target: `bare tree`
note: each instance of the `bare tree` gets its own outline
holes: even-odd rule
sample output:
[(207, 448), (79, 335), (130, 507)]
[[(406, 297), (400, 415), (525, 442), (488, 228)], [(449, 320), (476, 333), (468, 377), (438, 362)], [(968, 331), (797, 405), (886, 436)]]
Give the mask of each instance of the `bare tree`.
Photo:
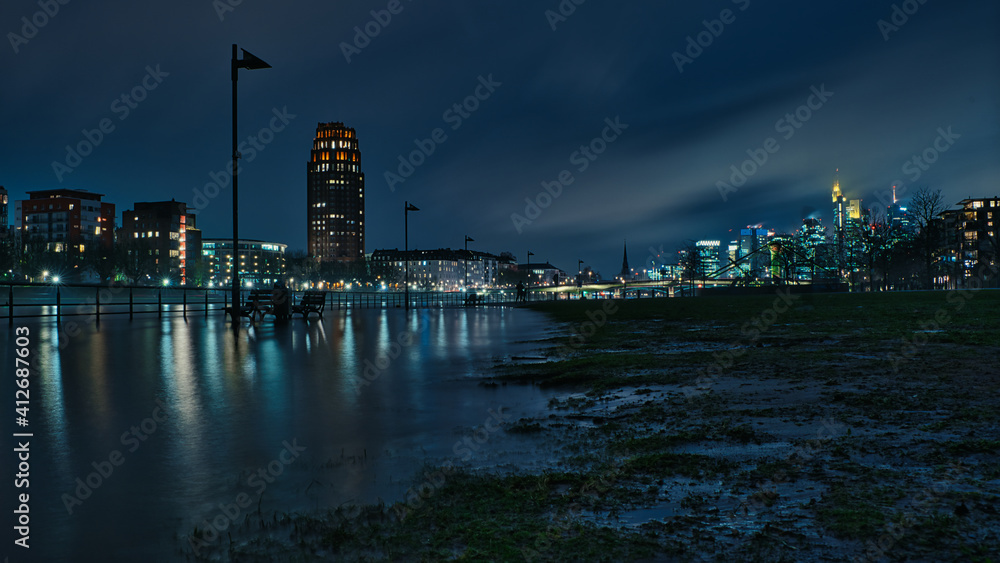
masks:
[(694, 291), (695, 279), (700, 278), (704, 279), (705, 275), (705, 267), (700, 250), (693, 241), (688, 241), (680, 250), (682, 256), (680, 262), (684, 277), (688, 278), (691, 294), (694, 295)]
[(911, 199), (909, 210), (919, 229), (917, 240), (917, 247), (923, 262), (923, 277), (924, 286), (928, 289), (933, 289), (933, 267), (940, 250), (941, 229), (939, 216), (944, 210), (944, 199), (940, 189), (933, 190), (925, 185), (917, 190)]

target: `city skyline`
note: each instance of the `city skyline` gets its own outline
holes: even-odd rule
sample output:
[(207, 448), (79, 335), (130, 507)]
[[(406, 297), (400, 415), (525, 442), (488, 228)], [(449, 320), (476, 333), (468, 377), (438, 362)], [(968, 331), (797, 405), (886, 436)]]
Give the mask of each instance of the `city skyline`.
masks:
[[(403, 236), (399, 207), (408, 199), (422, 208), (410, 226), (411, 247), (459, 247), (465, 233), (476, 238), (475, 249), (524, 255), (525, 250), (570, 270), (579, 258), (602, 272), (616, 272), (622, 238), (629, 239), (637, 263), (651, 246), (671, 249), (683, 240), (711, 238), (751, 223), (791, 232), (812, 207), (829, 227), (832, 217), (826, 201), (835, 168), (846, 194), (869, 205), (899, 182), (905, 199), (921, 185), (942, 189), (948, 207), (967, 197), (993, 197), (998, 165), (997, 74), (995, 27), (999, 8), (982, 2), (925, 3), (909, 14), (893, 9), (906, 2), (828, 6), (760, 5), (745, 0), (689, 6), (608, 7), (588, 2), (559, 15), (560, 5), (453, 6), (444, 12), (403, 1), (389, 14), (387, 4), (344, 7), (315, 6), (299, 12), (244, 4), (217, 13), (212, 4), (166, 8), (115, 7), (118, 22), (134, 18), (134, 27), (102, 23), (109, 7), (64, 5), (28, 38), (22, 29), (40, 9), (36, 2), (10, 2), (1, 11), (9, 44), (3, 54), (16, 88), (3, 91), (4, 107), (20, 109), (6, 119), (0, 180), (17, 200), (29, 191), (73, 187), (103, 194), (122, 211), (136, 201), (194, 201), (216, 177), (223, 184), (228, 166), (228, 44), (235, 41), (275, 67), (242, 77), (239, 138), (247, 141), (241, 164), (241, 237), (279, 241), (304, 250), (305, 176), (300, 166), (317, 122), (341, 121), (356, 129), (364, 147), (368, 225), (366, 250), (400, 247)], [(226, 187), (205, 196), (198, 220), (206, 236), (223, 237), (230, 231), (230, 192)], [(82, 32), (91, 29), (101, 40), (86, 42), (67, 58), (64, 47)], [(785, 22), (785, 34), (766, 34), (765, 23)], [(89, 155), (74, 158), (65, 148), (93, 145)], [(548, 204), (531, 214), (524, 199)]]

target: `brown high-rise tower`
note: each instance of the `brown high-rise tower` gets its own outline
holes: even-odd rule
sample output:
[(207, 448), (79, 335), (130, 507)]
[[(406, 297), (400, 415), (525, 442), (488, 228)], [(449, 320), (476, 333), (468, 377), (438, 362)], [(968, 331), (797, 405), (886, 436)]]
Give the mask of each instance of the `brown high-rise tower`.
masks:
[(307, 243), (309, 256), (324, 261), (350, 261), (363, 259), (365, 254), (364, 195), (364, 175), (360, 170), (360, 154), (355, 130), (339, 122), (318, 123), (310, 160), (307, 164), (307, 216), (308, 224)]

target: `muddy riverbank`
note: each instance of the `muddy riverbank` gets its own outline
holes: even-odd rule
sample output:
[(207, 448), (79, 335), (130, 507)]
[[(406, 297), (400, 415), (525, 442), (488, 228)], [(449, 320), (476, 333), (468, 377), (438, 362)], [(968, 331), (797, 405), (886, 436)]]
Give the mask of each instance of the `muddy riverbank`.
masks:
[(248, 560), (278, 551), (290, 559), (387, 560), (487, 559), (516, 560), (840, 561), (844, 560), (985, 561), (1000, 551), (1000, 399), (996, 390), (1000, 381), (1000, 292), (669, 299), (617, 302), (611, 309), (599, 302), (552, 303), (539, 306), (566, 329), (544, 349), (548, 362), (505, 362), (481, 374), (483, 386), (533, 385), (552, 394), (547, 407), (498, 426), (489, 456), (468, 464), (448, 458), (429, 459), (406, 496), (378, 505), (351, 506), (303, 515), (278, 515), (245, 524), (248, 540), (234, 541), (227, 556)]

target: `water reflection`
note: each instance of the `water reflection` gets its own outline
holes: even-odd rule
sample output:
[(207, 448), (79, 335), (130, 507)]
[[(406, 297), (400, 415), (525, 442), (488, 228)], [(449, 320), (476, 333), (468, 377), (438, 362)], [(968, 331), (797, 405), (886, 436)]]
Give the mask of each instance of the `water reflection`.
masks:
[[(246, 477), (275, 459), (286, 441), (297, 440), (307, 451), (266, 489), (263, 503), (266, 510), (289, 511), (403, 497), (411, 476), (423, 464), (453, 458), (452, 446), (462, 432), (482, 423), (488, 409), (502, 407), (530, 414), (548, 400), (534, 387), (512, 386), (495, 389), (478, 386), (475, 378), (497, 357), (528, 354), (535, 345), (518, 341), (546, 338), (546, 319), (529, 311), (504, 309), (442, 310), (329, 310), (325, 319), (274, 324), (270, 321), (235, 333), (219, 318), (164, 316), (111, 317), (85, 327), (60, 349), (60, 332), (52, 318), (27, 321), (34, 335), (32, 355), (39, 372), (32, 394), (32, 424), (37, 444), (32, 452), (33, 552), (49, 560), (81, 560), (80, 554), (95, 554), (94, 560), (104, 560), (107, 545), (121, 546), (118, 557), (166, 560), (176, 554), (177, 540), (239, 493), (255, 494)], [(69, 514), (64, 501), (115, 449), (125, 460)], [(140, 441), (127, 435), (150, 418), (161, 403), (168, 417)]]

